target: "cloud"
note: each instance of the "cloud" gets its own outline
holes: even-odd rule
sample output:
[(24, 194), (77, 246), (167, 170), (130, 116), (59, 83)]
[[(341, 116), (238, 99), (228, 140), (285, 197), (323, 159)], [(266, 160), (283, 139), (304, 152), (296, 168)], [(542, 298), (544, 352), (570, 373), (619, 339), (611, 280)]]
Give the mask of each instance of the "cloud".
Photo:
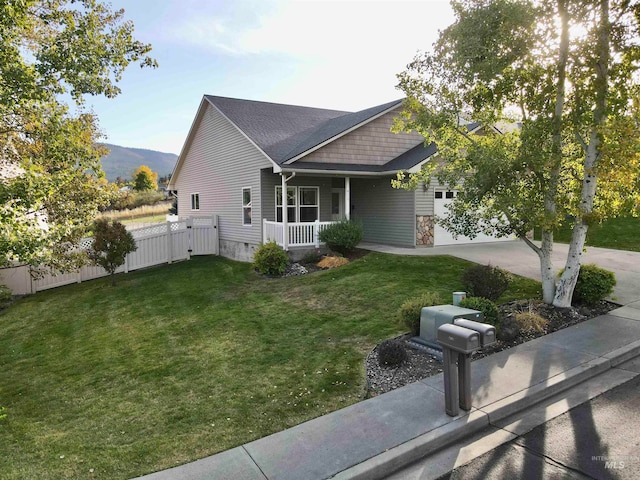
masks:
[(451, 11), (446, 0), (418, 1), (374, 1), (368, 0), (336, 1), (314, 1), (310, 0), (249, 2), (243, 1), (228, 2), (226, 8), (216, 2), (211, 3), (189, 0), (170, 13), (172, 24), (168, 32), (174, 40), (205, 49), (211, 49), (231, 55), (278, 55), (308, 61), (338, 59), (345, 62), (363, 59), (382, 61), (408, 49), (413, 54), (418, 48), (425, 49), (430, 47), (437, 35), (437, 28), (445, 25), (433, 23), (435, 19), (452, 19)]

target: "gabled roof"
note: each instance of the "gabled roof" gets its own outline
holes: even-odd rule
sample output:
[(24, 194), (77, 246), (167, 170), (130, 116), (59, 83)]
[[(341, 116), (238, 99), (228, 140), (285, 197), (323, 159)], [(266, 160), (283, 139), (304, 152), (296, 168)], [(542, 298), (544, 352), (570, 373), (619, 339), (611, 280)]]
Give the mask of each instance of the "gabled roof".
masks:
[(281, 163), (287, 152), (293, 148), (291, 138), (298, 138), (301, 133), (312, 131), (329, 120), (341, 116), (348, 115), (348, 112), (300, 106), (289, 105), (205, 95), (205, 99), (214, 106), (248, 137), (276, 163)]
[(276, 163), (281, 165), (307, 152), (348, 132), (354, 128), (400, 105), (403, 100), (397, 100), (353, 113), (334, 110), (297, 106), (205, 95), (205, 99), (215, 107)]
[(170, 188), (174, 186), (173, 182), (181, 167), (196, 129), (208, 104), (216, 109), (272, 163), (275, 172), (289, 171), (288, 172), (301, 171), (320, 173), (357, 173), (361, 175), (386, 175), (417, 168), (437, 152), (436, 144), (425, 145), (421, 142), (383, 165), (370, 165), (339, 163), (305, 162), (306, 155), (388, 113), (402, 105), (402, 99), (390, 102), (356, 112), (351, 112), (239, 99), (209, 95), (205, 95), (201, 103), (175, 167)]

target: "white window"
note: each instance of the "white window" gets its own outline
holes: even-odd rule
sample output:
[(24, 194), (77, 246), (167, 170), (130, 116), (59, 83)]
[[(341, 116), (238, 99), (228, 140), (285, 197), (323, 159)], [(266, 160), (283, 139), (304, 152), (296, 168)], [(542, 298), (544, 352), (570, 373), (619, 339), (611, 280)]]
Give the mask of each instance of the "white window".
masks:
[[(298, 221), (303, 222), (313, 222), (319, 219), (319, 187), (287, 187), (287, 221), (293, 223)], [(277, 186), (275, 191), (276, 217), (276, 222), (282, 222), (282, 187)]]
[(243, 225), (252, 225), (252, 208), (251, 191), (251, 187), (246, 187), (242, 189), (242, 199), (243, 221)]
[(194, 193), (192, 194), (191, 195), (191, 210), (199, 210), (200, 208), (200, 204), (199, 193)]
[[(287, 187), (287, 210), (288, 214), (287, 216), (288, 222), (295, 223), (297, 220), (297, 187)], [(278, 186), (276, 189), (276, 222), (283, 222), (282, 211), (282, 187)]]
[(313, 222), (319, 219), (319, 187), (299, 187), (299, 217), (301, 222)]

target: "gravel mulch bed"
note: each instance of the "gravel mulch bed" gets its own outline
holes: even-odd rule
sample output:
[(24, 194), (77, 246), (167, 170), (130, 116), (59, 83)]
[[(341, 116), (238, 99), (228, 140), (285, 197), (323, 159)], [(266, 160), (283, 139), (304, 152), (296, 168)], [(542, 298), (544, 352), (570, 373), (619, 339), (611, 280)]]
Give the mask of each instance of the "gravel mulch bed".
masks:
[[(495, 345), (473, 354), (472, 361), (509, 348), (600, 315), (619, 307), (619, 305), (608, 301), (602, 301), (592, 306), (581, 306), (562, 309), (536, 301), (514, 301), (499, 306), (500, 318), (504, 318), (519, 312), (531, 311), (548, 320), (548, 325), (543, 333), (535, 333), (519, 334), (507, 340), (498, 340)], [(442, 363), (423, 350), (412, 348), (407, 344), (408, 361), (397, 367), (380, 366), (378, 361), (377, 346), (370, 352), (366, 359), (367, 391), (367, 396), (372, 397), (442, 372)], [(406, 342), (413, 336), (406, 334), (396, 338)]]

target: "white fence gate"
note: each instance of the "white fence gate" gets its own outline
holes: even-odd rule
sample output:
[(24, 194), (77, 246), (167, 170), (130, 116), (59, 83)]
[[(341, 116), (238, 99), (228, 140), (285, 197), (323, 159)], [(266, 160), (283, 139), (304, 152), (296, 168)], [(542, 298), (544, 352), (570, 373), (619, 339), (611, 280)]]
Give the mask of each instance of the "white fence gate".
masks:
[[(193, 255), (217, 255), (219, 251), (217, 215), (212, 217), (192, 217), (187, 219), (159, 224), (130, 231), (136, 242), (137, 250), (127, 255), (124, 265), (117, 269), (117, 273), (127, 272), (152, 266), (182, 260), (187, 260)], [(33, 278), (28, 267), (22, 266), (0, 270), (0, 284), (4, 284), (11, 288), (14, 294), (28, 294), (73, 283), (78, 283), (108, 275), (102, 267), (87, 265), (76, 272), (53, 274), (49, 273)], [(80, 247), (88, 250), (92, 240), (89, 238), (82, 241)]]

